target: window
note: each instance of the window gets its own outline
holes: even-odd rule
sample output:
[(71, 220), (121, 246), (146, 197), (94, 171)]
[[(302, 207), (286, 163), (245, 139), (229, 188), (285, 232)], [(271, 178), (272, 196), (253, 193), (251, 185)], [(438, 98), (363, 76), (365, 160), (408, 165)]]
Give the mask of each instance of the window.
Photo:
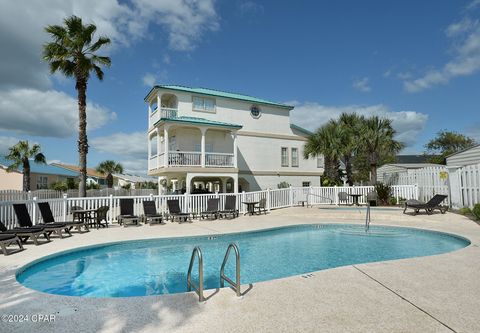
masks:
[(251, 112), (251, 116), (256, 119), (258, 119), (259, 118), (261, 114), (261, 110), (259, 106), (253, 105), (250, 110)]
[(317, 157), (317, 168), (323, 168), (324, 166), (324, 157), (321, 155)]
[(284, 147), (282, 147), (281, 150), (281, 163), (282, 167), (288, 167), (289, 165), (288, 152), (288, 148)]
[(298, 148), (291, 148), (291, 166), (294, 167), (298, 167), (299, 165), (298, 152)]
[(310, 182), (308, 181), (304, 182), (302, 182), (302, 187), (310, 187)]
[(47, 189), (48, 187), (48, 177), (46, 176), (37, 176), (37, 189)]
[(200, 97), (193, 97), (193, 109), (197, 111), (215, 112), (215, 102), (213, 99)]

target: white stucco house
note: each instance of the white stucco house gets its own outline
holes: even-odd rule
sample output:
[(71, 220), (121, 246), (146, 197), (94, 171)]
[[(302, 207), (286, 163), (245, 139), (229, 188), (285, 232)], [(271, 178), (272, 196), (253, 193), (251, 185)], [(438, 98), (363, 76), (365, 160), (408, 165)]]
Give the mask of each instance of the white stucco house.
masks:
[(324, 169), (323, 158), (303, 159), (303, 146), (310, 132), (291, 123), (289, 114), (294, 107), (249, 96), (209, 89), (169, 85), (159, 85), (152, 88), (145, 98), (148, 108), (148, 175), (158, 177), (160, 188), (165, 190), (198, 193), (205, 191), (233, 192), (277, 188), (278, 183), (285, 182), (293, 186), (319, 186)]

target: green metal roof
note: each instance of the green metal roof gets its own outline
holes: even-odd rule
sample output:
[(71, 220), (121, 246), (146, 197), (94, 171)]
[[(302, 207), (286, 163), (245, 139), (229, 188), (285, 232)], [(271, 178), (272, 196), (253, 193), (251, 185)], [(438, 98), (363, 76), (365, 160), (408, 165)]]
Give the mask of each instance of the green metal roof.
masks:
[(294, 124), (290, 124), (291, 129), (294, 129), (304, 133), (308, 135), (313, 135), (314, 133), (306, 129), (301, 127)]
[(162, 121), (174, 122), (185, 123), (201, 125), (215, 126), (222, 127), (236, 128), (239, 129), (243, 127), (244, 126), (240, 125), (229, 123), (210, 120), (207, 119), (194, 117), (181, 116), (179, 117), (165, 118), (161, 118), (155, 125), (159, 122)]
[(205, 88), (195, 88), (177, 85), (155, 85), (150, 91), (145, 98), (146, 99), (155, 88), (165, 89), (169, 90), (182, 91), (197, 94), (205, 95), (214, 96), (233, 99), (252, 102), (254, 103), (270, 105), (291, 110), (295, 107), (284, 104), (270, 101), (246, 95), (228, 92), (217, 90)]

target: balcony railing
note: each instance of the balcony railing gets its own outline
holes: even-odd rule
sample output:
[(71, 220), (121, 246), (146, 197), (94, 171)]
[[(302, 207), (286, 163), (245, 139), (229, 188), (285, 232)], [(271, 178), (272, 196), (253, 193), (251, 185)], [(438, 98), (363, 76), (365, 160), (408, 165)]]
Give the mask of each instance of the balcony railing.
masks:
[(169, 152), (168, 161), (168, 166), (174, 167), (181, 166), (201, 166), (201, 153), (199, 152), (191, 152), (178, 151), (174, 152)]
[(233, 154), (223, 153), (206, 153), (205, 160), (205, 165), (209, 167), (234, 167), (234, 156)]
[(150, 126), (152, 126), (161, 119), (167, 119), (176, 118), (178, 114), (178, 109), (176, 108), (161, 108), (159, 113), (157, 108), (152, 111), (152, 112), (150, 116), (149, 123)]

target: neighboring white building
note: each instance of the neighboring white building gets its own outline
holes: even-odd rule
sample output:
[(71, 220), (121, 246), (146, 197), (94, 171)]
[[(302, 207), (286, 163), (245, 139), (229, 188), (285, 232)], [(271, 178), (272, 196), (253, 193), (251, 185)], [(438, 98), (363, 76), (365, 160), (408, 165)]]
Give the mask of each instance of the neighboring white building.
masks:
[(447, 166), (455, 166), (460, 167), (468, 165), (476, 164), (480, 164), (480, 144), (479, 144), (472, 147), (446, 157), (446, 162)]
[(143, 177), (134, 175), (124, 174), (113, 174), (114, 180), (114, 185), (117, 187), (121, 187), (129, 185), (131, 186), (131, 189), (136, 189), (137, 184), (141, 183), (156, 182), (156, 178), (147, 177)]
[(206, 188), (210, 191), (234, 192), (238, 190), (251, 191), (269, 188), (277, 188), (277, 183), (286, 182), (293, 186), (320, 186), (320, 177), (323, 173), (323, 158), (303, 159), (303, 146), (310, 132), (290, 123), (290, 112), (294, 107), (248, 96), (201, 88), (193, 88), (163, 85), (154, 87), (144, 99), (148, 104), (148, 175), (159, 176), (159, 185), (172, 191), (184, 188), (188, 192), (199, 192)]
[(396, 163), (394, 164), (387, 164), (383, 165), (377, 169), (377, 181), (384, 183), (396, 183), (395, 177), (397, 177), (402, 173), (407, 175), (411, 172), (422, 168), (429, 167), (437, 167), (441, 165), (429, 163)]

